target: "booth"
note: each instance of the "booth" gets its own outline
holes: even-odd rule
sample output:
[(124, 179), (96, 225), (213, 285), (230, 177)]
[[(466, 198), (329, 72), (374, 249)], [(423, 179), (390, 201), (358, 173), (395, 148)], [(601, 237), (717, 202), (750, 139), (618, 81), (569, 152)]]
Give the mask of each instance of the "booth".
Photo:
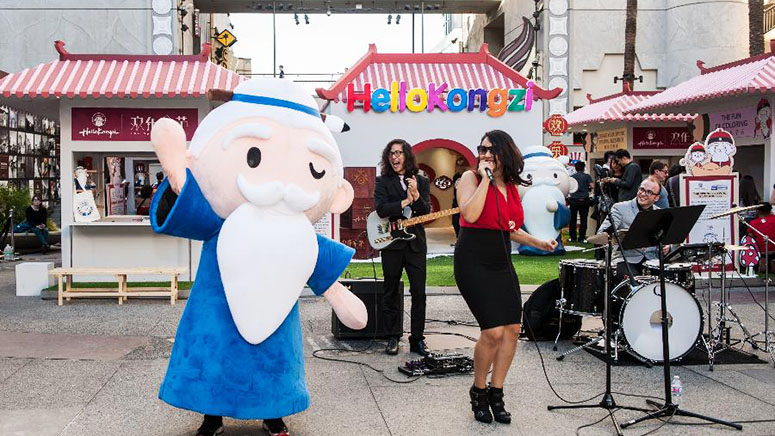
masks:
[[(52, 120), (57, 120), (59, 127), (59, 180), (61, 200), (62, 262), (63, 267), (185, 267), (187, 271), (180, 280), (194, 280), (200, 250), (199, 243), (157, 234), (152, 231), (148, 217), (148, 206), (161, 169), (150, 142), (150, 129), (157, 118), (168, 117), (180, 122), (190, 140), (200, 120), (210, 111), (214, 104), (206, 98), (210, 89), (232, 90), (244, 78), (209, 61), (209, 45), (204, 46), (201, 54), (190, 56), (111, 55), (72, 54), (66, 51), (62, 41), (54, 43), (60, 59), (9, 75), (0, 80), (0, 94), (5, 105), (38, 112)], [(135, 281), (153, 277), (131, 277)], [(78, 277), (85, 280), (95, 279), (90, 277)]]
[[(367, 53), (328, 89), (317, 89), (318, 96), (328, 101), (326, 111), (345, 119), (352, 130), (335, 136), (342, 153), (346, 177), (354, 186), (356, 197), (351, 210), (341, 217), (341, 241), (356, 248), (358, 258), (377, 256), (365, 240), (365, 218), (373, 209), (374, 178), (378, 175), (382, 150), (391, 139), (399, 138), (411, 143), (420, 168), (430, 178), (432, 208), (433, 212), (452, 208), (455, 176), (476, 165), (476, 148), (485, 132), (496, 129), (504, 130), (512, 136), (520, 149), (543, 144), (542, 124), (546, 114), (543, 102), (560, 94), (562, 89), (545, 90), (489, 54), (486, 43), (477, 53), (391, 54), (378, 53), (375, 45), (370, 45)], [(455, 239), (449, 216), (425, 224), (429, 240), (437, 239), (450, 252)]]

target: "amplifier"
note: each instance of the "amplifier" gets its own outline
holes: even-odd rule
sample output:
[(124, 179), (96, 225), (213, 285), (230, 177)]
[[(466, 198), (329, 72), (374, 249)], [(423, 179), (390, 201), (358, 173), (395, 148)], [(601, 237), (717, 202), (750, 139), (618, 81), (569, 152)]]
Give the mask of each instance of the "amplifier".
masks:
[(365, 279), (344, 279), (339, 281), (355, 295), (364, 302), (368, 315), (368, 321), (366, 327), (361, 330), (353, 330), (343, 325), (332, 311), (332, 334), (337, 339), (361, 339), (384, 338), (395, 335), (402, 335), (403, 327), (404, 283), (399, 281), (399, 293), (401, 297), (399, 301), (399, 318), (396, 325), (402, 331), (393, 333), (385, 331), (383, 316), (384, 311), (383, 300), (383, 280)]

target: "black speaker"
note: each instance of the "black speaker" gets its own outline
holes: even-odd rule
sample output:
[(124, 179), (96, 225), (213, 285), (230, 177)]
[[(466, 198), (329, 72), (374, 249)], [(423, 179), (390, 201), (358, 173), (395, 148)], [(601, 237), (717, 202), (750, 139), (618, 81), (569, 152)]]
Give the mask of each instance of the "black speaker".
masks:
[[(331, 329), (333, 336), (337, 339), (359, 339), (386, 338), (403, 332), (390, 333), (385, 331), (383, 316), (384, 311), (383, 302), (383, 280), (365, 279), (347, 279), (338, 281), (364, 302), (368, 315), (368, 321), (366, 327), (361, 330), (353, 330), (343, 325), (332, 311), (332, 325)], [(401, 296), (399, 304), (399, 318), (397, 322), (397, 327), (403, 329), (404, 286), (402, 280), (399, 284), (399, 292)]]

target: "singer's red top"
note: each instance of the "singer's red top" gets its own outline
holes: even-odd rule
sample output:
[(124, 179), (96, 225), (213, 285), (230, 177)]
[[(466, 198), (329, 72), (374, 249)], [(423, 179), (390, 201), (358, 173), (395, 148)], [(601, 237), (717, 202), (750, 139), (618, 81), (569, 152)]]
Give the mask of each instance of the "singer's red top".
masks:
[[(465, 220), (462, 214), (460, 216), (460, 227), (466, 227), (510, 231), (515, 231), (523, 225), (524, 221), (524, 215), (522, 206), (517, 187), (514, 183), (507, 183), (507, 199), (493, 183), (488, 189), (482, 212), (477, 221), (470, 223)], [(481, 177), (475, 172), (478, 181), (481, 182)], [(497, 196), (497, 210), (496, 207), (496, 194)]]

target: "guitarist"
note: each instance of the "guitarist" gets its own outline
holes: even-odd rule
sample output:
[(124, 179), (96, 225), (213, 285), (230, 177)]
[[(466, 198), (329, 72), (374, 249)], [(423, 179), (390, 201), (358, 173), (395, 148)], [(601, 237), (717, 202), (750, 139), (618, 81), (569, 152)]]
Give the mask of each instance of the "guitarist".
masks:
[[(399, 346), (399, 340), (403, 332), (403, 326), (399, 324), (400, 314), (399, 304), (404, 295), (399, 293), (399, 284), (404, 268), (409, 279), (411, 299), (411, 332), (409, 337), (410, 351), (426, 357), (430, 352), (424, 339), (424, 333), (426, 298), (425, 292), (426, 278), (426, 260), (427, 248), (424, 228), (420, 225), (408, 227), (407, 232), (413, 233), (416, 237), (410, 241), (398, 240), (382, 250), (381, 255), (384, 284), (383, 295), (385, 311), (384, 316), (384, 325), (387, 332), (392, 332), (385, 350), (386, 354), (397, 355)], [(402, 139), (394, 139), (389, 142), (382, 152), (381, 163), (381, 176), (376, 178), (374, 199), (376, 211), (381, 218), (404, 218), (403, 211), (406, 207), (410, 208), (412, 217), (430, 213), (430, 204), (429, 181), (425, 176), (418, 174), (416, 160), (410, 145)]]

